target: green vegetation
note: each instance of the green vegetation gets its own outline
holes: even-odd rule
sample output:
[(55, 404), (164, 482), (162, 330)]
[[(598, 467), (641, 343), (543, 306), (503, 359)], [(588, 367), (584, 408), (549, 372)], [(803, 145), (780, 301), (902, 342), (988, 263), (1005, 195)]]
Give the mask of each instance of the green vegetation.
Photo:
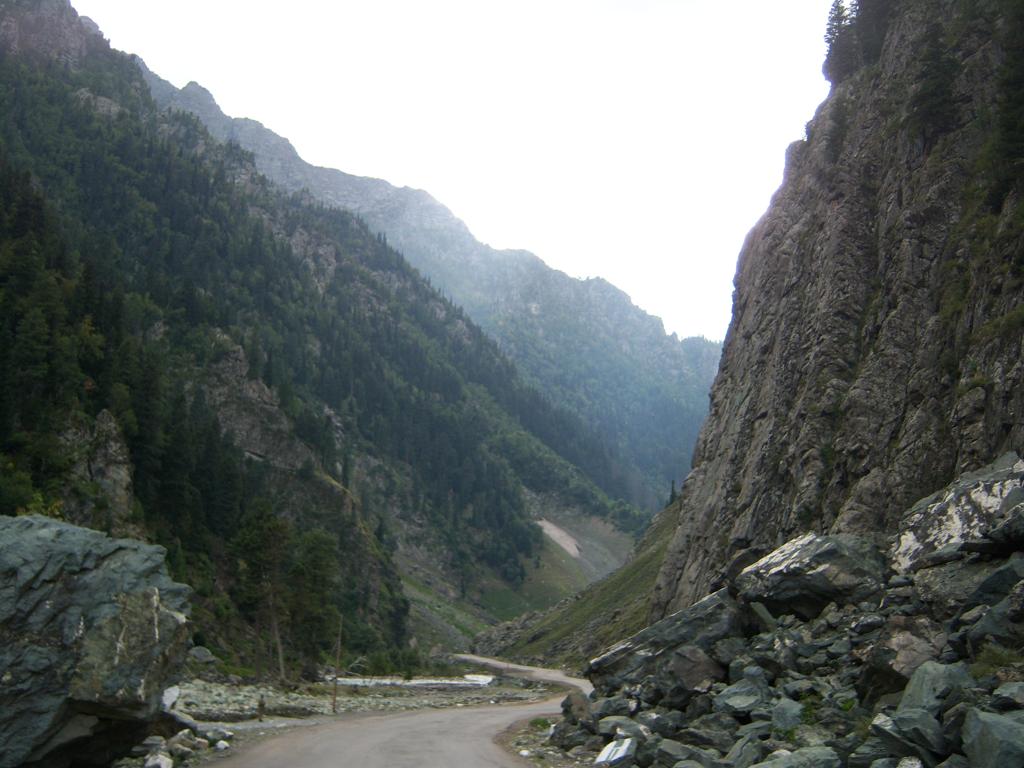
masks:
[(826, 78), (833, 83), (839, 83), (851, 76), (860, 68), (875, 63), (880, 56), (895, 0), (833, 0), (827, 23), (825, 37), (827, 52), (823, 68)]
[(544, 657), (547, 662), (579, 667), (601, 650), (641, 630), (648, 624), (650, 601), (655, 581), (677, 521), (678, 507), (667, 507), (652, 523), (629, 562), (609, 576), (583, 590), (578, 598), (549, 612), (530, 628), (527, 635), (505, 650), (508, 656), (527, 658)]
[[(433, 291), (395, 250), (354, 216), (283, 195), (255, 173), (251, 156), (234, 145), (217, 145), (196, 120), (182, 114), (158, 115), (134, 63), (100, 45), (74, 67), (12, 54), (0, 59), (0, 514), (59, 510), (72, 484), (73, 453), (63, 437), (72, 424), (91, 424), (103, 410), (113, 414), (129, 445), (137, 523), (168, 549), (171, 571), (197, 589), (196, 621), (206, 641), (237, 666), (286, 672), (330, 656), (341, 625), (345, 652), (364, 654), (373, 670), (409, 667), (407, 605), (395, 568), (385, 506), (428, 521), (444, 544), (445, 567), (457, 575), (465, 591), (493, 573), (513, 588), (521, 583), (542, 539), (524, 507), (523, 486), (537, 487), (633, 530), (642, 522), (636, 510), (608, 499), (587, 476), (612, 475), (612, 458), (577, 418), (549, 404), (460, 310)], [(245, 455), (224, 414), (211, 404), (210, 367), (242, 348), (251, 380), (272, 390), (291, 433), (309, 451), (298, 471)], [(96, 110), (96, 97), (112, 99), (119, 109)], [(97, 495), (97, 488), (79, 483), (77, 491)]]
[(976, 679), (982, 679), (1000, 673), (1004, 680), (1024, 680), (1024, 655), (1018, 650), (1006, 648), (995, 643), (989, 643), (980, 650), (970, 668), (971, 675)]
[(991, 210), (998, 211), (1009, 194), (1016, 187), (1019, 191), (1021, 180), (1024, 176), (1024, 2), (1020, 0), (1003, 0), (1002, 5), (1005, 15), (1005, 21), (1000, 41), (1005, 57), (999, 80), (1000, 92), (996, 131), (994, 139), (993, 166), (994, 179), (988, 199)]
[(953, 97), (953, 83), (960, 71), (959, 62), (951, 55), (948, 44), (943, 38), (941, 25), (933, 24), (926, 33), (915, 89), (909, 101), (909, 127), (922, 136), (926, 147), (932, 147), (938, 138), (953, 128), (957, 113)]

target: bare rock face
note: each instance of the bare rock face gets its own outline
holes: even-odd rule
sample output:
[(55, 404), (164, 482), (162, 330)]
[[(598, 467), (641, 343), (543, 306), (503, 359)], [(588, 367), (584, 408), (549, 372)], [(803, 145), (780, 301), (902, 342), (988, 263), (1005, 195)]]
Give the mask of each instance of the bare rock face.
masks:
[(63, 515), (69, 522), (108, 532), (117, 537), (143, 538), (142, 527), (133, 520), (133, 497), (132, 470), (128, 445), (116, 419), (106, 409), (98, 414), (93, 424), (76, 423), (62, 435), (62, 441), (72, 457), (72, 467), (68, 474), (69, 480), (64, 496)]
[[(681, 517), (659, 577), (652, 614), (655, 620), (694, 602), (713, 587), (718, 570), (745, 549), (770, 550), (800, 533), (893, 533), (905, 509), (959, 475), (1024, 445), (1024, 336), (1020, 331), (1022, 234), (1016, 221), (1021, 203), (1012, 193), (998, 210), (981, 212), (969, 193), (985, 180), (977, 174), (992, 130), (978, 116), (995, 110), (1004, 55), (999, 10), (990, 2), (984, 14), (944, 0), (938, 4), (917, 0), (894, 5), (878, 61), (837, 84), (808, 127), (808, 137), (788, 148), (786, 176), (767, 213), (751, 232), (739, 257), (732, 320), (692, 471), (681, 492)], [(930, 72), (923, 54), (937, 31), (951, 62), (943, 125), (928, 125), (913, 101)]]
[(182, 662), (190, 642), (187, 621), (189, 587), (170, 581), (164, 565), (165, 549), (135, 541), (109, 538), (102, 533), (37, 516), (0, 519), (0, 767), (29, 766), (106, 765), (143, 738), (148, 724), (161, 710), (162, 695)]
[(13, 6), (32, 11), (23, 15), (16, 12), (7, 16), (0, 28), (0, 48), (15, 53), (28, 53), (56, 59), (66, 65), (75, 67), (92, 45), (106, 45), (97, 27), (89, 20), (80, 18), (67, 0), (11, 0)]
[(262, 380), (248, 377), (248, 362), (242, 348), (232, 344), (220, 360), (210, 367), (206, 391), (208, 401), (217, 414), (222, 427), (252, 459), (267, 462), (278, 469), (297, 470), (306, 462), (314, 460), (311, 451), (295, 437), (292, 425), (280, 407), (277, 397)]

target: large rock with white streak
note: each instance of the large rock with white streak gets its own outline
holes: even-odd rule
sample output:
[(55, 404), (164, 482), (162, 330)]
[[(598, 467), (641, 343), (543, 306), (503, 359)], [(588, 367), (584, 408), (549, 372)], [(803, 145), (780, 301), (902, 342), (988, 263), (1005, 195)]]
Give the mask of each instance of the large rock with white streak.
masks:
[(1016, 521), (1024, 510), (1024, 460), (1011, 451), (978, 471), (963, 475), (948, 487), (919, 501), (904, 514), (900, 523), (898, 537), (891, 553), (893, 565), (897, 570), (908, 571), (928, 556), (971, 540), (987, 537), (998, 530), (997, 536), (1009, 540)]
[(851, 535), (821, 536), (807, 534), (791, 541), (744, 569), (736, 579), (736, 587), (743, 600), (764, 603), (773, 614), (795, 614), (804, 619), (815, 618), (828, 603), (854, 603), (880, 594), (885, 585), (887, 566), (881, 552), (866, 540)]
[(187, 619), (189, 588), (171, 581), (165, 569), (165, 549), (130, 540), (110, 538), (101, 533), (42, 517), (0, 518), (0, 736), (0, 768), (107, 765), (143, 738), (149, 722), (161, 712), (162, 696), (184, 658), (189, 642)]

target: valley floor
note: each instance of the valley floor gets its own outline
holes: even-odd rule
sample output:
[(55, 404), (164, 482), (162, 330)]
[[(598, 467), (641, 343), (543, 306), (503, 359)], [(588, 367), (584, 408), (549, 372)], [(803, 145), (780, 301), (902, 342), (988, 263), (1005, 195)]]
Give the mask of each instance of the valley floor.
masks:
[[(524, 751), (550, 765), (575, 765), (572, 761), (551, 762), (557, 751), (545, 745), (548, 724), (557, 717), (565, 686), (589, 689), (589, 682), (572, 678), (559, 671), (520, 666), (481, 657), (461, 657), (456, 660), (481, 666), (496, 674), (491, 683), (472, 687), (460, 680), (431, 684), (359, 685), (339, 685), (336, 715), (332, 713), (332, 684), (309, 685), (289, 692), (267, 685), (236, 685), (195, 680), (182, 684), (175, 709), (181, 716), (196, 720), (195, 734), (229, 732), (230, 748), (202, 750), (196, 757), (223, 765), (316, 767), (337, 764), (337, 755), (345, 754), (345, 762), (362, 766), (423, 766), (456, 764), (510, 766), (522, 765)], [(176, 750), (173, 738), (163, 745), (154, 745), (153, 753)], [(118, 768), (142, 765), (145, 757), (120, 761)], [(264, 701), (264, 719), (257, 719), (260, 698)]]

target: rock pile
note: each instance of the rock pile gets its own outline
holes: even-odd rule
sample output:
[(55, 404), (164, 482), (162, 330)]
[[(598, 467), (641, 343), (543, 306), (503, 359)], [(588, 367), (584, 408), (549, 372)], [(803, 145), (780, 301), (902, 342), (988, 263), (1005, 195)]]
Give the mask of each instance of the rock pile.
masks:
[(234, 733), (219, 726), (194, 726), (182, 729), (169, 738), (155, 735), (149, 737), (132, 749), (131, 758), (121, 761), (118, 766), (137, 766), (141, 759), (143, 768), (172, 768), (175, 764), (185, 762), (210, 750), (221, 752), (230, 749), (230, 743), (234, 737)]
[[(1010, 456), (912, 507), (893, 542), (809, 534), (795, 539), (734, 575), (721, 590), (655, 624), (590, 662), (588, 674), (596, 689), (589, 699), (574, 693), (563, 702), (563, 720), (554, 727), (551, 740), (572, 754), (601, 751), (598, 764), (666, 768), (841, 768), (1006, 768), (1024, 765), (1024, 558), (1024, 463)], [(942, 521), (929, 528), (922, 520)]]
[(162, 710), (162, 696), (184, 658), (190, 640), (186, 617), (189, 588), (171, 581), (164, 566), (164, 549), (130, 540), (110, 538), (101, 533), (42, 517), (0, 518), (0, 768), (104, 765), (136, 744)]

